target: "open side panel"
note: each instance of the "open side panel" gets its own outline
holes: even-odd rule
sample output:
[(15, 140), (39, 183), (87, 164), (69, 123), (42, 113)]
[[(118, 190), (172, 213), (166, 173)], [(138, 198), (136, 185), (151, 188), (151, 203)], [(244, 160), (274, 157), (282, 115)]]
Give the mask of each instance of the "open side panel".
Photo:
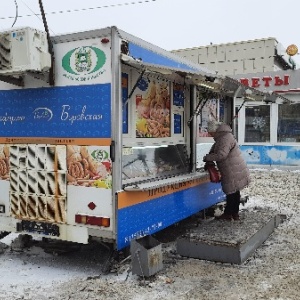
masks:
[[(206, 208), (223, 200), (224, 196), (220, 184), (210, 184), (207, 172), (195, 172), (192, 165), (192, 156), (191, 128), (187, 121), (191, 115), (191, 104), (195, 95), (192, 92), (193, 86), (185, 82), (185, 74), (167, 69), (161, 68), (164, 64), (170, 68), (184, 67), (175, 59), (161, 55), (157, 49), (150, 49), (137, 43), (133, 44), (128, 43), (128, 55), (141, 58), (141, 64), (137, 64), (123, 60), (122, 69), (123, 134), (122, 139), (122, 190), (117, 192), (117, 233), (117, 248), (121, 249), (129, 245), (131, 240), (157, 232)], [(144, 62), (151, 64), (151, 68), (142, 66)], [(157, 68), (152, 67), (157, 64)]]

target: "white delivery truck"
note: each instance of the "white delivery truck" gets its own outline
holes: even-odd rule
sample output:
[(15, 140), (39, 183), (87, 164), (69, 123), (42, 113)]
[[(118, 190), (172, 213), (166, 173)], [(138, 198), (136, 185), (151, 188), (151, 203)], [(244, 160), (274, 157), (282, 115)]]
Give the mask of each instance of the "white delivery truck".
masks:
[(165, 228), (223, 200), (224, 195), (219, 184), (210, 183), (207, 172), (196, 170), (196, 143), (199, 125), (193, 116), (202, 109), (200, 103), (218, 95), (232, 95), (240, 84), (228, 78), (221, 79), (211, 72), (114, 27), (51, 37), (52, 51), (45, 33), (31, 28), (12, 29), (0, 32), (0, 231), (15, 232), (87, 244), (91, 236), (114, 244), (118, 250), (128, 246), (131, 240), (152, 234)]

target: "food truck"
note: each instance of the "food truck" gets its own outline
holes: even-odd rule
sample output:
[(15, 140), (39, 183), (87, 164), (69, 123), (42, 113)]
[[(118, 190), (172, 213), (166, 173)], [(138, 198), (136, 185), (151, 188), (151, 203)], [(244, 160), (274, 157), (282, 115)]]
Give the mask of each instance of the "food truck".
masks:
[[(224, 196), (219, 183), (210, 183), (208, 173), (197, 166), (197, 142), (199, 134), (199, 114), (208, 101), (212, 103), (220, 97), (231, 99), (237, 93), (246, 93), (239, 81), (229, 78), (219, 78), (215, 73), (194, 64), (113, 26), (108, 28), (49, 37), (45, 32), (26, 27), (0, 32), (0, 231), (13, 232), (80, 243), (88, 243), (91, 236), (113, 244), (118, 250), (130, 245), (131, 240), (155, 233), (223, 200)], [(231, 118), (232, 105), (229, 105), (222, 117)], [(263, 93), (258, 91), (258, 96), (262, 97)]]

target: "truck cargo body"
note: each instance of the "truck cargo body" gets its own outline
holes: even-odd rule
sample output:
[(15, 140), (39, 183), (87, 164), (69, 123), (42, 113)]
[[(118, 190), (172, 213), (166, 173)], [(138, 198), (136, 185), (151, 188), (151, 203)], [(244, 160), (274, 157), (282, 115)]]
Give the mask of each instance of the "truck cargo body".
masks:
[(195, 85), (185, 79), (192, 77), (203, 78), (212, 74), (174, 55), (114, 27), (98, 30), (52, 37), (55, 61), (55, 85), (51, 86), (31, 72), (21, 74), (25, 86), (17, 86), (8, 82), (0, 82), (0, 231), (18, 232), (87, 244), (90, 237), (97, 237), (114, 244), (118, 250), (130, 245), (130, 240), (157, 232), (222, 200), (224, 196), (219, 184), (210, 183), (207, 173), (196, 171), (196, 119), (187, 124), (196, 104), (197, 93)]

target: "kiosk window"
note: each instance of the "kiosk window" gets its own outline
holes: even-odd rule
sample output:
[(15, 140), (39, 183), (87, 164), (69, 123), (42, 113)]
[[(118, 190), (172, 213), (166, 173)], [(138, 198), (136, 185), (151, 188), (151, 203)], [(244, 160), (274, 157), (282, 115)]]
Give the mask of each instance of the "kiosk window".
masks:
[(258, 106), (247, 106), (245, 109), (245, 142), (270, 142), (270, 105), (260, 105)]
[(300, 104), (293, 104), (289, 105), (285, 104), (280, 104), (278, 107), (278, 123), (277, 136), (278, 142), (300, 142), (300, 122), (299, 118), (300, 110)]

